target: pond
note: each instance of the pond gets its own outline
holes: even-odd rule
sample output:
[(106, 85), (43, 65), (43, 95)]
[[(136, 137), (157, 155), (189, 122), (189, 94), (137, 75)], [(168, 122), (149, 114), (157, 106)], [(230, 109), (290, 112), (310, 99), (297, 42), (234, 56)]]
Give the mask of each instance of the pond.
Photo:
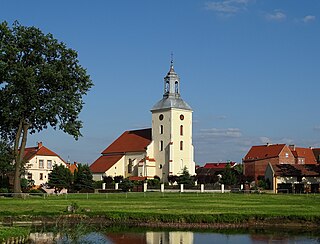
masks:
[(30, 233), (25, 239), (25, 243), (56, 243), (60, 244), (69, 243), (90, 243), (123, 244), (127, 243), (132, 244), (190, 244), (217, 243), (258, 244), (269, 243), (320, 243), (320, 230), (304, 231), (294, 229), (290, 230), (269, 229), (265, 230), (261, 229), (246, 229), (206, 230), (181, 230), (155, 229), (131, 228), (119, 226), (107, 227), (90, 227), (81, 225), (77, 225), (72, 227), (34, 227), (30, 229)]

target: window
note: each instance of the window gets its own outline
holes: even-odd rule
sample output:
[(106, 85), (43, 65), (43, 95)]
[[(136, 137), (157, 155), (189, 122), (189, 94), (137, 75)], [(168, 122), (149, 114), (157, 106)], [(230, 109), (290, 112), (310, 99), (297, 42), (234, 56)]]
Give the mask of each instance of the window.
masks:
[(160, 141), (160, 151), (163, 151), (163, 141)]
[(32, 180), (32, 173), (28, 173), (28, 174), (27, 176), (28, 180)]
[(163, 125), (160, 125), (160, 134), (163, 134)]
[(285, 157), (288, 158), (289, 156), (289, 154), (287, 153), (285, 153)]
[(180, 135), (183, 136), (183, 125), (180, 125)]
[(39, 180), (43, 180), (43, 173), (40, 173), (40, 175)]
[(184, 115), (182, 113), (180, 116), (180, 120), (184, 120)]
[(44, 168), (44, 160), (39, 160), (39, 168)]
[(178, 82), (177, 80), (175, 83), (175, 93), (179, 93), (179, 89)]
[(165, 85), (165, 93), (169, 93), (170, 87), (169, 81), (167, 81)]
[(183, 141), (180, 141), (180, 150), (183, 150)]
[(159, 115), (159, 120), (162, 121), (164, 117), (164, 115), (162, 114)]
[(52, 161), (51, 160), (47, 160), (47, 168), (50, 169), (52, 168)]

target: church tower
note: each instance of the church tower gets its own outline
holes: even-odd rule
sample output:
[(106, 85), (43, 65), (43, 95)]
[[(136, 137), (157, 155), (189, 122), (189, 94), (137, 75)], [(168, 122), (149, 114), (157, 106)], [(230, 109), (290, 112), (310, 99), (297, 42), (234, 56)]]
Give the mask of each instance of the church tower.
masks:
[(153, 106), (151, 110), (152, 114), (152, 131), (153, 151), (156, 169), (155, 170), (156, 175), (160, 177), (165, 183), (167, 180), (169, 175), (180, 175), (185, 167), (186, 167), (191, 175), (195, 175), (194, 151), (192, 141), (192, 108), (180, 97), (180, 79), (173, 67), (173, 61), (171, 61), (170, 70), (164, 78), (164, 91), (163, 98)]

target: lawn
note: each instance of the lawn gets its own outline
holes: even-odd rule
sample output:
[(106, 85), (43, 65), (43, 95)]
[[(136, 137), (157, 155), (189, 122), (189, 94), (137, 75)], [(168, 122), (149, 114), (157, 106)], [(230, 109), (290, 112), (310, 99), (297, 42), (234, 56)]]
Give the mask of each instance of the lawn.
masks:
[(79, 207), (77, 213), (89, 216), (104, 216), (112, 220), (120, 221), (124, 219), (147, 221), (174, 222), (201, 223), (214, 223), (218, 222), (229, 223), (235, 223), (247, 221), (251, 219), (259, 220), (274, 219), (283, 219), (297, 221), (307, 221), (315, 223), (320, 223), (320, 195), (296, 195), (286, 194), (282, 195), (264, 194), (237, 194), (227, 193), (223, 194), (199, 193), (163, 193), (149, 192), (144, 193), (82, 194), (74, 194), (44, 197), (38, 196), (32, 196), (25, 199), (0, 198), (0, 221), (9, 216), (20, 219), (28, 220), (29, 217), (53, 217), (68, 214), (66, 211), (67, 206), (75, 203)]

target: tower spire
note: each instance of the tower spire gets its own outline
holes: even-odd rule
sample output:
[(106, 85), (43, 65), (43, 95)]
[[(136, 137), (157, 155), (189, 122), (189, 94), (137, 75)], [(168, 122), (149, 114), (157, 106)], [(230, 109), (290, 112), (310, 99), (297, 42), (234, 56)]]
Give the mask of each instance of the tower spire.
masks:
[(171, 51), (171, 60), (170, 64), (171, 62), (171, 67), (173, 67), (174, 60), (173, 51)]

